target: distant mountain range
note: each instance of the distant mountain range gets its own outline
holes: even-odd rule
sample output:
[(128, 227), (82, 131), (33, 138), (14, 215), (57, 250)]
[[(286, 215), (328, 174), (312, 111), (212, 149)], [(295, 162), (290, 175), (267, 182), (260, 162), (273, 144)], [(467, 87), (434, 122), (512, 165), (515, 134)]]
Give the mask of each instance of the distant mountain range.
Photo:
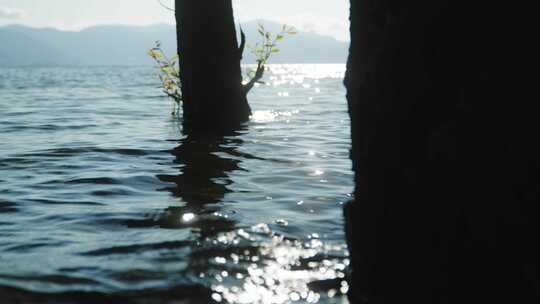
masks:
[[(162, 46), (167, 53), (173, 54), (176, 47), (176, 34), (174, 25), (132, 26), (96, 26), (77, 32), (62, 31), (50, 28), (40, 29), (17, 25), (0, 27), (0, 66), (62, 66), (128, 65), (140, 65), (153, 64), (152, 59), (147, 56), (147, 52), (154, 44), (158, 40), (162, 42)], [(348, 43), (339, 41), (331, 37), (324, 36), (313, 33), (300, 32), (281, 43), (280, 47), (281, 51), (271, 58), (270, 63), (345, 63), (348, 49)], [(253, 44), (258, 41), (257, 24), (261, 22), (267, 30), (276, 33), (281, 29), (281, 25), (269, 21), (253, 21), (242, 25), (247, 37), (247, 42)], [(245, 63), (253, 63), (253, 58), (246, 50)]]

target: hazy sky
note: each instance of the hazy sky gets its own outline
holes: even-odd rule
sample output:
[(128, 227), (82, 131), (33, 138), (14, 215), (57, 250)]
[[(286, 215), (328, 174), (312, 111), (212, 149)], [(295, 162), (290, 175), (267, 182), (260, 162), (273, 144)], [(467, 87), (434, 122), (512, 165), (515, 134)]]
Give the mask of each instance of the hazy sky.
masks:
[[(161, 7), (156, 0), (0, 0), (0, 25), (17, 23), (37, 27), (53, 27), (68, 30), (79, 30), (86, 27), (99, 24), (116, 24), (145, 25), (159, 23), (174, 23), (173, 13)], [(333, 36), (341, 40), (348, 40), (348, 0), (233, 0), (235, 7), (235, 13), (238, 21), (243, 22), (259, 18), (273, 20), (294, 25), (303, 30), (314, 31), (319, 33)], [(175, 0), (161, 0), (165, 4), (173, 6)]]

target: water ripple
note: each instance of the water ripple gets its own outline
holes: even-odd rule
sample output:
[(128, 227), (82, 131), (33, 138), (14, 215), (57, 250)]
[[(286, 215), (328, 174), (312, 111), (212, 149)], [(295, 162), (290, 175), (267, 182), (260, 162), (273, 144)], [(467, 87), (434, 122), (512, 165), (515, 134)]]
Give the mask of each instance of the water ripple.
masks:
[(191, 242), (187, 241), (178, 241), (174, 242), (168, 242), (148, 244), (142, 244), (123, 246), (117, 246), (109, 248), (103, 248), (96, 250), (83, 253), (80, 255), (87, 256), (106, 256), (120, 254), (132, 254), (140, 252), (144, 252), (156, 250), (161, 250), (165, 249), (169, 250), (173, 250), (187, 247), (191, 245)]
[(348, 156), (350, 143), (349, 121), (342, 83), (344, 65), (275, 65), (267, 75), (267, 85), (259, 85), (250, 96), (254, 115), (245, 128), (224, 136), (205, 138), (182, 135), (178, 119), (170, 117), (170, 100), (162, 96), (150, 67), (44, 68), (2, 69), (0, 75), (0, 268), (0, 302), (17, 303), (270, 303), (346, 303), (348, 253), (345, 246), (341, 208), (353, 187)]

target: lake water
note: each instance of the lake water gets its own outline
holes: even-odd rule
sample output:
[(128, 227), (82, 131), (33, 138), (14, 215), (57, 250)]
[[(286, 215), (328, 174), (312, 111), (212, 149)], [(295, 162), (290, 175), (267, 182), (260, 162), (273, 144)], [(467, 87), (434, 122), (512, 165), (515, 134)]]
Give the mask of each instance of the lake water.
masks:
[(183, 136), (177, 119), (171, 116), (172, 103), (160, 93), (155, 69), (148, 67), (34, 68), (0, 68), (0, 295), (6, 301), (66, 303), (76, 301), (124, 303), (195, 303), (345, 303), (347, 252), (343, 229), (342, 206), (354, 188), (349, 156), (350, 134), (343, 78), (345, 65), (273, 65), (265, 77), (267, 83), (254, 88), (249, 97), (255, 114), (244, 130), (227, 137), (202, 140), (187, 139)]

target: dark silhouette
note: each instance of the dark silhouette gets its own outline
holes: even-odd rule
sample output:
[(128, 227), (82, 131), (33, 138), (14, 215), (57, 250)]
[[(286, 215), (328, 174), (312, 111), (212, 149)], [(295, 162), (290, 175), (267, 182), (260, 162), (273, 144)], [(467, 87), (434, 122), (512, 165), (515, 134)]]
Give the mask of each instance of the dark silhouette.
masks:
[(345, 209), (346, 229), (352, 262), (352, 290), (349, 295), (353, 303), (513, 303), (540, 303), (540, 289), (537, 240), (540, 193), (539, 153), (534, 132), (538, 128), (530, 98), (523, 98), (524, 85), (511, 81), (525, 75), (515, 67), (526, 67), (526, 56), (527, 27), (518, 27), (507, 7), (456, 1), (351, 0), (351, 44), (346, 82), (352, 126), (352, 156), (356, 180), (355, 198)]
[(238, 45), (231, 0), (216, 1), (204, 0), (199, 1), (183, 0), (176, 0), (177, 35), (182, 85), (184, 127), (191, 132), (201, 132), (234, 128), (248, 120), (251, 112), (242, 83), (242, 77), (240, 63), (242, 55), (244, 42)]

